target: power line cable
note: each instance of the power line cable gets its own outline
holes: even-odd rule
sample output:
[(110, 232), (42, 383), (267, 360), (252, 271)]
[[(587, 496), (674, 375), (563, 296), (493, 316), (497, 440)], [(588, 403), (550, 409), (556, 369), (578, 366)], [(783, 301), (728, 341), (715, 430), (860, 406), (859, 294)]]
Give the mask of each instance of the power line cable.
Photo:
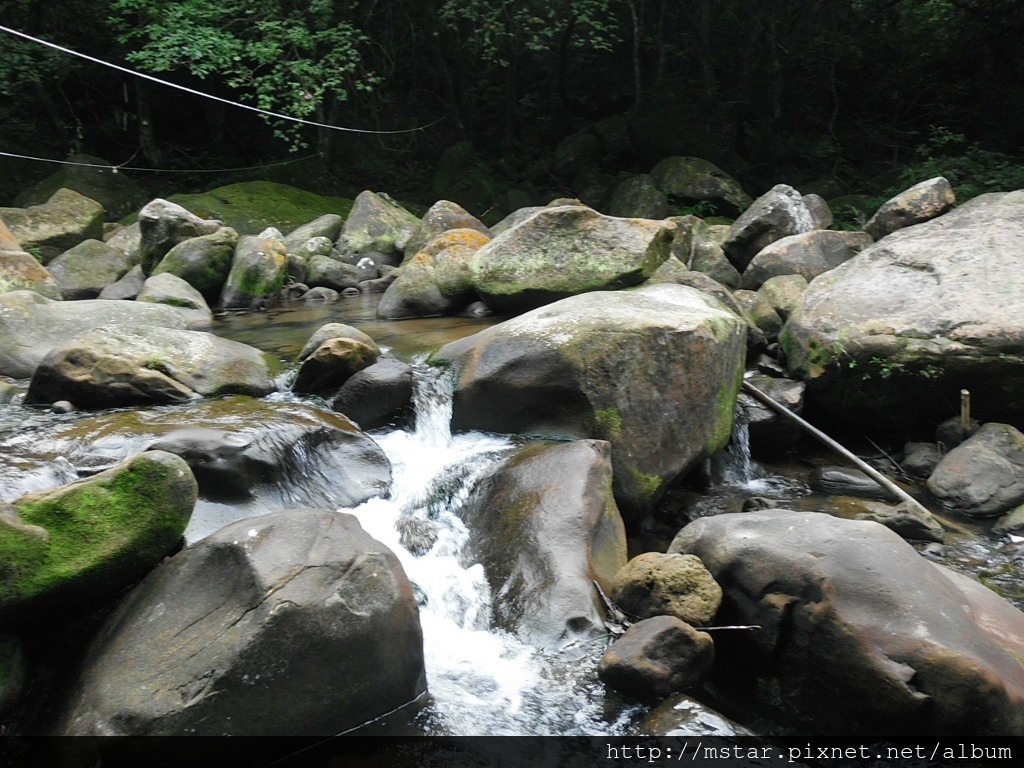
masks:
[(428, 124), (408, 129), (386, 130), (359, 129), (332, 125), (290, 116), (223, 98), (164, 80), (151, 75), (126, 68), (27, 34), (23, 32), (0, 25), (0, 31), (10, 34), (85, 60), (108, 67), (129, 75), (138, 77), (197, 96), (279, 119), (316, 127), (346, 132), (379, 135), (389, 135), (409, 133), (426, 129), (443, 120), (445, 115)]
[(0, 151), (0, 156), (70, 166), (87, 167), (113, 171), (115, 173), (121, 170), (162, 173), (230, 173), (239, 171), (256, 170), (295, 163), (319, 157), (319, 154), (312, 154), (297, 158), (265, 164), (234, 168), (200, 169), (166, 169), (139, 167), (122, 164), (117, 165), (90, 163), (66, 160), (60, 160), (49, 158), (43, 158), (27, 155)]

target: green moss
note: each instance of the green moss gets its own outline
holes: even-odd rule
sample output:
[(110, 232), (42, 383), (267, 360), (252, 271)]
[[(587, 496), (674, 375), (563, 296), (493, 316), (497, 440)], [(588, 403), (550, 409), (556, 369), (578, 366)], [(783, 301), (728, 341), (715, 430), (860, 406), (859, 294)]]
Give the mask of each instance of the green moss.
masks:
[(327, 197), (286, 185), (263, 181), (251, 181), (224, 186), (204, 193), (174, 195), (167, 199), (184, 207), (193, 213), (204, 218), (217, 219), (236, 230), (240, 234), (255, 234), (272, 225), (286, 233), (327, 213), (335, 213), (347, 218), (353, 201), (347, 198)]
[[(175, 464), (148, 458), (136, 458), (131, 464), (107, 477), (90, 478), (18, 506), (21, 522), (36, 529), (21, 529), (9, 524), (0, 528), (0, 550), (6, 565), (0, 585), (0, 602), (27, 600), (47, 592), (71, 589), (88, 594), (105, 583), (105, 578), (134, 579), (158, 561), (182, 535), (192, 508), (179, 496), (182, 486), (172, 475), (180, 469)], [(41, 528), (46, 534), (33, 533)]]
[(630, 483), (639, 493), (645, 502), (652, 499), (657, 495), (661, 488), (663, 483), (659, 476), (643, 472), (633, 465), (628, 465), (626, 469), (629, 475)]
[(618, 408), (614, 407), (610, 408), (594, 410), (595, 431), (598, 438), (612, 441), (616, 441), (621, 439), (622, 435), (623, 421), (621, 413)]

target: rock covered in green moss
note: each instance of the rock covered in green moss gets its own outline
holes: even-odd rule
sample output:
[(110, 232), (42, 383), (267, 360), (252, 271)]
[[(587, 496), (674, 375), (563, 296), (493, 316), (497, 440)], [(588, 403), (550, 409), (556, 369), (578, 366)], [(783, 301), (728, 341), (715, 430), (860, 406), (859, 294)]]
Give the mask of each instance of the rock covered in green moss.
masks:
[(661, 283), (627, 291), (589, 293), (555, 302), (440, 348), (433, 362), (450, 365), (456, 378), (452, 427), (462, 429), (603, 439), (611, 441), (615, 496), (623, 515), (636, 519), (652, 509), (667, 486), (709, 455), (723, 447), (729, 439), (745, 355), (746, 324), (710, 296), (689, 287)]
[(284, 285), (287, 275), (287, 251), (283, 242), (277, 238), (253, 235), (240, 237), (235, 250), (230, 271), (221, 291), (220, 306), (226, 309), (250, 308), (256, 301), (263, 300), (271, 302), (275, 301)]
[(179, 312), (190, 328), (202, 328), (213, 324), (213, 314), (201, 293), (185, 280), (170, 273), (160, 273), (146, 279), (136, 299), (137, 301), (168, 305)]
[(80, 600), (96, 601), (112, 595), (143, 576), (179, 543), (197, 499), (197, 483), (184, 460), (165, 452), (153, 451), (141, 454), (109, 470), (58, 488), (22, 497), (0, 513), (0, 559), (4, 564), (4, 579), (0, 580), (0, 622), (12, 621), (34, 606), (75, 606)]
[(407, 244), (420, 228), (420, 220), (390, 197), (365, 190), (357, 196), (337, 240), (337, 248), (343, 260), (355, 264), (363, 258), (371, 258), (378, 264), (388, 264), (396, 266), (401, 264)]
[(153, 269), (175, 245), (192, 238), (215, 233), (222, 226), (219, 220), (208, 220), (194, 214), (174, 202), (158, 198), (148, 203), (139, 212), (138, 220), (140, 235), (140, 245), (139, 258), (144, 271), (148, 276)]
[(203, 295), (207, 302), (216, 302), (229, 273), (238, 239), (238, 232), (228, 227), (222, 227), (213, 233), (188, 239), (172, 247), (152, 270), (152, 276), (169, 273), (185, 280)]
[(101, 204), (70, 189), (58, 189), (45, 203), (24, 208), (0, 208), (0, 215), (25, 250), (31, 253), (38, 251), (42, 263), (46, 264), (59, 254), (88, 239), (101, 240), (103, 233), (104, 209)]
[(567, 205), (539, 209), (522, 222), (503, 232), (475, 253), (470, 262), (473, 283), (483, 301), (495, 310), (516, 312), (534, 308), (575, 294), (635, 286), (647, 280), (669, 255), (674, 228), (672, 224), (643, 219), (623, 219), (603, 215), (585, 206)]

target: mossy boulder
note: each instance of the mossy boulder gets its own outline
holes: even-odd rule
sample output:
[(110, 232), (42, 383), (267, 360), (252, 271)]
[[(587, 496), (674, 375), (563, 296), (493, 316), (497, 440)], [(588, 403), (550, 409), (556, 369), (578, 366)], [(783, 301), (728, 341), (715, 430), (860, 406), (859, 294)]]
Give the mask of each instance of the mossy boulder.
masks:
[(98, 202), (104, 207), (107, 216), (112, 220), (120, 219), (138, 210), (148, 199), (146, 191), (126, 173), (114, 169), (108, 160), (82, 153), (70, 155), (69, 161), (88, 165), (71, 165), (63, 166), (51, 175), (22, 191), (13, 200), (15, 206), (24, 207), (42, 204), (61, 188), (69, 189)]
[(669, 255), (675, 225), (644, 219), (625, 219), (606, 216), (583, 205), (561, 205), (538, 209), (521, 222), (504, 231), (475, 253), (470, 262), (473, 283), (482, 300), (489, 306), (500, 311), (521, 312), (576, 294), (635, 286), (647, 280)]
[(27, 252), (17, 250), (0, 249), (0, 294), (23, 290), (33, 291), (49, 299), (58, 301), (62, 299), (61, 289), (49, 271)]
[(58, 189), (44, 203), (23, 208), (0, 208), (0, 215), (24, 250), (30, 253), (38, 253), (41, 263), (46, 264), (61, 253), (87, 239), (101, 240), (103, 235), (104, 208), (101, 204), (70, 189)]
[(222, 226), (219, 220), (208, 220), (196, 215), (174, 202), (158, 198), (151, 201), (140, 210), (138, 217), (140, 240), (139, 259), (144, 272), (149, 276), (153, 269), (175, 245), (192, 238), (215, 233)]
[(230, 270), (221, 291), (220, 306), (226, 309), (240, 309), (251, 308), (255, 302), (276, 303), (287, 278), (287, 252), (284, 243), (276, 238), (248, 235), (240, 238), (236, 246)]
[(0, 513), (0, 548), (4, 577), (0, 582), (0, 622), (8, 623), (35, 606), (75, 608), (83, 601), (91, 603), (112, 595), (145, 575), (179, 544), (197, 499), (197, 483), (186, 463), (177, 456), (157, 451), (141, 454), (109, 470), (56, 489), (22, 497)]
[(388, 319), (433, 316), (454, 313), (476, 299), (470, 266), (471, 256), (490, 241), (489, 236), (475, 229), (461, 228), (444, 231), (435, 237), (421, 250), (403, 263), (396, 279), (388, 286), (377, 307), (377, 317)]
[(667, 197), (656, 185), (648, 174), (637, 174), (623, 180), (614, 188), (608, 208), (609, 215), (620, 217), (632, 217), (652, 219), (663, 219), (668, 215), (669, 209)]
[(420, 228), (420, 220), (389, 196), (365, 190), (357, 196), (337, 240), (337, 248), (343, 260), (356, 265), (363, 258), (373, 259), (376, 264), (387, 264), (396, 266), (402, 263), (406, 246)]
[(663, 193), (674, 207), (684, 207), (702, 203), (710, 204), (716, 213), (727, 215), (736, 215), (745, 210), (751, 205), (752, 199), (735, 179), (713, 163), (698, 157), (673, 156), (662, 159), (651, 171), (650, 175), (654, 185)]
[(457, 203), (445, 200), (441, 200), (434, 203), (422, 217), (418, 228), (405, 246), (405, 254), (407, 258), (413, 256), (418, 253), (424, 248), (436, 237), (446, 231), (457, 229), (470, 229), (475, 230), (485, 235), (490, 239), (491, 233), (487, 226)]
[(162, 273), (146, 279), (136, 299), (137, 301), (168, 305), (175, 309), (186, 322), (189, 328), (203, 328), (213, 325), (213, 314), (201, 293), (185, 280), (170, 273)]
[(214, 233), (190, 238), (172, 247), (152, 270), (152, 276), (169, 273), (185, 280), (204, 296), (207, 303), (216, 302), (229, 273), (238, 241), (238, 233), (229, 227), (221, 227)]
[(661, 283), (627, 291), (593, 292), (561, 300), (442, 347), (431, 361), (451, 366), (456, 380), (452, 428), (609, 440), (612, 446), (615, 498), (624, 517), (635, 520), (651, 510), (667, 487), (707, 456), (723, 447), (729, 439), (745, 354), (746, 324), (712, 297), (689, 287)]
[(98, 240), (88, 239), (71, 248), (49, 262), (48, 270), (60, 287), (64, 299), (70, 300), (95, 299), (106, 286), (117, 281), (132, 268), (133, 264), (130, 258), (121, 251)]
[(323, 196), (291, 186), (267, 181), (250, 181), (223, 186), (202, 193), (173, 195), (169, 199), (201, 217), (219, 220), (242, 235), (257, 234), (271, 225), (286, 233), (310, 222), (324, 214), (335, 214), (343, 217), (347, 216), (352, 206), (352, 200), (345, 198)]

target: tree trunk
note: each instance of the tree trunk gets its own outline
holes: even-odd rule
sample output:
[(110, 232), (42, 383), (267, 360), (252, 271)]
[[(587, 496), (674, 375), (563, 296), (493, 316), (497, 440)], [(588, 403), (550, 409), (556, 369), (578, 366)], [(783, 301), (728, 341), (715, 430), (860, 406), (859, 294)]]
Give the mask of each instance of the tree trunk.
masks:
[(143, 80), (136, 80), (137, 115), (139, 126), (139, 145), (144, 156), (153, 167), (160, 167), (162, 163), (162, 154), (157, 141), (153, 121), (148, 86)]

